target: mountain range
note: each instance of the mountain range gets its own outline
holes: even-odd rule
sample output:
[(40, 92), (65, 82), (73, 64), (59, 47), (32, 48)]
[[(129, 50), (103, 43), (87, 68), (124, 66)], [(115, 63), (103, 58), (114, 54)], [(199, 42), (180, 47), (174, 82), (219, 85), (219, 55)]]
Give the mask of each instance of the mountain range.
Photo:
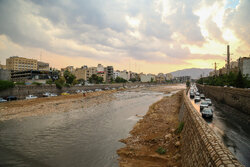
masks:
[(205, 69), (197, 68), (192, 68), (188, 69), (178, 70), (170, 73), (175, 77), (184, 76), (191, 76), (191, 79), (196, 79), (200, 78), (201, 74), (203, 76), (208, 76), (209, 74), (209, 72), (213, 71), (213, 69), (203, 68)]

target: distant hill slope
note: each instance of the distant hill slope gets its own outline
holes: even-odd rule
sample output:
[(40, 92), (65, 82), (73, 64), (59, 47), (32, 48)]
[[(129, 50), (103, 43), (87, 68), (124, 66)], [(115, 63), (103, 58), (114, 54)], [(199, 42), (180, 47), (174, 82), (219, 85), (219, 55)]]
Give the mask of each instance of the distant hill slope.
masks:
[(203, 75), (201, 76), (207, 76), (210, 74), (208, 73), (214, 70), (212, 69), (204, 69), (196, 68), (193, 68), (189, 69), (185, 69), (172, 72), (171, 73), (174, 77), (185, 76), (191, 76), (192, 79), (196, 79), (200, 78), (201, 74)]

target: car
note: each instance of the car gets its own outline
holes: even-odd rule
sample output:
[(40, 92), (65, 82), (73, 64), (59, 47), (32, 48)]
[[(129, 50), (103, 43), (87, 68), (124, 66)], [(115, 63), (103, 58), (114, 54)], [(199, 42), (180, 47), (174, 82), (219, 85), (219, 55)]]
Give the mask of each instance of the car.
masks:
[(196, 96), (200, 96), (199, 92), (196, 92), (195, 94)]
[(200, 105), (200, 111), (204, 110), (203, 109), (208, 107), (208, 103), (206, 101), (202, 101)]
[(207, 98), (205, 98), (205, 100), (210, 107), (212, 104), (211, 99)]
[(213, 118), (213, 110), (210, 108), (206, 108), (200, 113), (202, 113), (202, 117), (205, 118)]
[(197, 102), (201, 101), (200, 96), (195, 96), (195, 97), (194, 101)]
[(25, 99), (29, 100), (30, 99), (36, 99), (38, 97), (33, 95), (28, 95), (28, 97), (27, 95)]
[(61, 93), (61, 95), (65, 96), (70, 95), (68, 92), (65, 92)]
[(56, 97), (58, 95), (54, 93), (52, 93), (51, 92), (50, 97)]
[(47, 92), (43, 94), (43, 97), (47, 97), (51, 96), (51, 93)]
[(110, 90), (110, 88), (108, 87), (106, 87), (105, 90)]
[(17, 97), (15, 96), (9, 96), (5, 99), (8, 101), (18, 100), (17, 99)]
[(8, 101), (2, 98), (0, 98), (0, 104), (1, 102), (5, 102)]
[(205, 99), (205, 95), (204, 94), (200, 94), (200, 98), (203, 99)]
[(103, 90), (101, 89), (95, 89), (96, 92), (101, 91)]
[(190, 92), (190, 98), (194, 98), (195, 97), (194, 93)]
[(76, 93), (81, 93), (81, 90), (76, 90)]
[(89, 93), (94, 92), (91, 90), (86, 91)]

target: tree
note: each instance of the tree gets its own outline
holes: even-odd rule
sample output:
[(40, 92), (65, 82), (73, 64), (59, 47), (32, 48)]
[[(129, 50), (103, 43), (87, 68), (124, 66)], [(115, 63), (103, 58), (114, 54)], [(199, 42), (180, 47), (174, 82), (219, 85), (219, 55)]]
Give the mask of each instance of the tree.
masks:
[(92, 83), (98, 84), (103, 82), (103, 77), (100, 77), (95, 74), (91, 74), (93, 75), (89, 78), (89, 82)]
[(120, 77), (116, 77), (115, 82), (118, 83), (126, 83), (128, 81)]
[(13, 82), (12, 81), (0, 80), (0, 90), (4, 90), (9, 88), (13, 88), (15, 86)]
[(190, 82), (189, 79), (186, 83), (186, 87), (190, 87)]
[(130, 80), (128, 81), (135, 82), (136, 82), (136, 78), (130, 78)]
[(67, 70), (64, 72), (64, 77), (66, 81), (67, 84), (72, 84), (75, 78), (76, 78), (75, 75), (74, 75), (70, 72)]
[(240, 70), (239, 71), (235, 82), (235, 86), (238, 88), (244, 88), (244, 81), (243, 76)]

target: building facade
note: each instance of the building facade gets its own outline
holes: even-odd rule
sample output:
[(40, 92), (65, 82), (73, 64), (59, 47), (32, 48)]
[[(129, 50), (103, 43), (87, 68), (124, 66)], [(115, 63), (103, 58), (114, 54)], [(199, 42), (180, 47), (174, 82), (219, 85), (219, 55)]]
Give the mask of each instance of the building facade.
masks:
[(6, 60), (6, 69), (12, 71), (22, 71), (33, 70), (37, 70), (37, 60), (33, 59), (24, 58), (22, 57), (14, 56), (12, 57), (11, 57), (7, 59)]
[(247, 74), (249, 79), (250, 77), (250, 57), (242, 57), (244, 58), (239, 58), (238, 64), (239, 68), (239, 69), (242, 73), (242, 74), (246, 76)]
[(38, 61), (37, 64), (37, 70), (40, 71), (50, 71), (49, 63), (45, 63), (45, 62)]

